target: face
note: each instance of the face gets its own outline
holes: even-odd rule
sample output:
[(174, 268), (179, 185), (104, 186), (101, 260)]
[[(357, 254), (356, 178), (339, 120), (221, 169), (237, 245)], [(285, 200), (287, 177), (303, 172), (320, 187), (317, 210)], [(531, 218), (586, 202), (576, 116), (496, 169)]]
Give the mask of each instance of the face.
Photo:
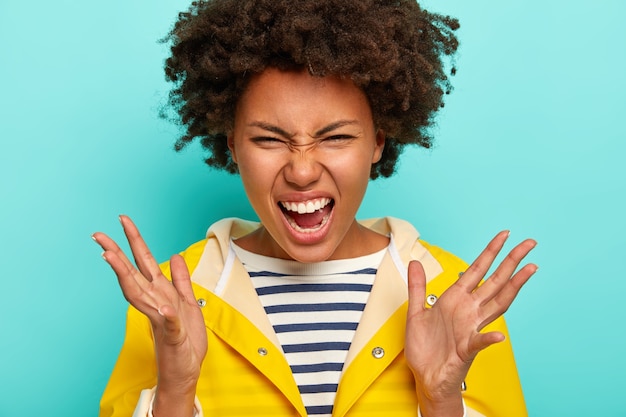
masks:
[(374, 127), (370, 106), (364, 93), (349, 80), (332, 77), (313, 77), (306, 72), (282, 71), (270, 68), (253, 78), (238, 103), (233, 130), (228, 140), (233, 159), (237, 163), (246, 193), (263, 226), (257, 232), (238, 241), (244, 248), (263, 255), (309, 262), (360, 256), (373, 241), (372, 233), (358, 225), (355, 218), (368, 184), (371, 165), (381, 158), (385, 135)]

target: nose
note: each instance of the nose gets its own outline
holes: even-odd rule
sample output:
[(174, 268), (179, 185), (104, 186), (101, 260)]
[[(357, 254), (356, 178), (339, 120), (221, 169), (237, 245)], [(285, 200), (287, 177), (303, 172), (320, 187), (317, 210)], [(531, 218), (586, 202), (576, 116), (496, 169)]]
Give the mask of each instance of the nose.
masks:
[(323, 165), (318, 161), (314, 147), (308, 147), (306, 148), (297, 148), (292, 150), (289, 163), (285, 167), (283, 171), (285, 180), (290, 184), (299, 189), (305, 189), (309, 188), (313, 185), (320, 179), (323, 169)]

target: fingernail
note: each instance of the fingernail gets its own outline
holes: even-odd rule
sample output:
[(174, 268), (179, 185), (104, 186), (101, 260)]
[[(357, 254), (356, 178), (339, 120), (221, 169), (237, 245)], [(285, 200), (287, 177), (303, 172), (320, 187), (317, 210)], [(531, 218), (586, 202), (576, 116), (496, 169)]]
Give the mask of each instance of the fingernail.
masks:
[(162, 309), (158, 308), (157, 311), (159, 315), (164, 316), (164, 315), (161, 310)]
[(102, 259), (106, 261), (107, 263), (108, 261), (108, 259), (106, 257), (106, 252), (102, 252), (101, 255)]
[(97, 243), (97, 240), (94, 233), (93, 235), (92, 233), (91, 237), (93, 240), (93, 241)]

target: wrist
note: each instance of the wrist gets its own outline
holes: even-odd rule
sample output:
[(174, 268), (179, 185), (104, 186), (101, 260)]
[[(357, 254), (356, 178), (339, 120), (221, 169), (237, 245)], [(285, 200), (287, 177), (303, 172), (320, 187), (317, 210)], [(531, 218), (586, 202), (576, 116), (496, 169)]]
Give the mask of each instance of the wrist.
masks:
[(165, 386), (157, 386), (153, 404), (153, 417), (190, 417), (195, 416), (195, 384), (193, 388), (189, 387), (184, 388), (176, 386), (172, 388)]
[(418, 389), (416, 393), (417, 395), (419, 411), (419, 417), (460, 417), (465, 416), (465, 407), (462, 395), (460, 391), (454, 394), (445, 396), (433, 395)]
[[(463, 414), (461, 414), (463, 417), (467, 417), (467, 408), (465, 405), (465, 401), (463, 398), (461, 401), (461, 404), (463, 408)], [(417, 407), (417, 417), (430, 417), (423, 414), (420, 406), (422, 404), (418, 404)]]

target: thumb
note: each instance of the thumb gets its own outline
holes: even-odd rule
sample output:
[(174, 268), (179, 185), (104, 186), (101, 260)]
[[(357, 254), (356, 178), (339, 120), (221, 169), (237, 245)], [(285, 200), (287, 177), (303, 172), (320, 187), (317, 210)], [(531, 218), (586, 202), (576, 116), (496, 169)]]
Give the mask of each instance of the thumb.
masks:
[(494, 344), (499, 343), (505, 340), (504, 334), (498, 331), (491, 332), (485, 333), (480, 333), (476, 334), (474, 338), (470, 341), (469, 345), (471, 352), (473, 358), (481, 351)]
[(419, 313), (425, 308), (424, 304), (426, 289), (426, 279), (424, 269), (419, 261), (410, 261), (408, 268), (408, 315), (411, 316)]
[(190, 279), (190, 275), (185, 261), (182, 256), (176, 254), (171, 257), (170, 262), (172, 282), (178, 293), (188, 304), (195, 304), (195, 297)]

